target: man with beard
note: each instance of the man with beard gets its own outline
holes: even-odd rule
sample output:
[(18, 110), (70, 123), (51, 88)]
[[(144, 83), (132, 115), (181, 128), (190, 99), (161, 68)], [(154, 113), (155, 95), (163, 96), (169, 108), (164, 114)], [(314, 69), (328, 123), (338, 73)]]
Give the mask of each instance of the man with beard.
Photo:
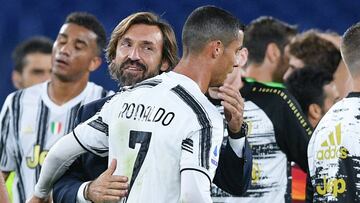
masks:
[(282, 83), (282, 78), (288, 67), (288, 59), (286, 54), (285, 47), (296, 33), (295, 28), (277, 19), (270, 17), (261, 17), (251, 22), (247, 28), (245, 35), (244, 46), (249, 50), (248, 65), (246, 68), (246, 76), (241, 93), (245, 100), (244, 119), (249, 125), (249, 133), (247, 137), (253, 154), (252, 182), (245, 194), (240, 197), (232, 197), (224, 198), (222, 202), (291, 202), (291, 196), (290, 192), (291, 186), (290, 162), (293, 161), (300, 165), (303, 170), (307, 171), (306, 153), (306, 149), (312, 130), (306, 119), (294, 98), (287, 92)]
[(53, 46), (52, 55), (52, 67), (51, 80), (22, 90), (17, 91), (9, 95), (6, 100), (0, 115), (1, 120), (0, 127), (1, 132), (0, 153), (1, 159), (0, 168), (6, 178), (9, 171), (16, 171), (16, 175), (13, 188), (13, 199), (15, 203), (19, 202), (23, 203), (33, 192), (35, 184), (38, 179), (42, 163), (48, 151), (56, 141), (71, 130), (74, 122), (76, 113), (81, 105), (106, 96), (108, 92), (101, 87), (88, 81), (90, 73), (98, 68), (101, 63), (101, 54), (106, 42), (106, 36), (104, 28), (94, 15), (86, 13), (79, 13), (75, 12), (67, 16), (65, 22), (60, 29), (58, 36)]
[[(113, 32), (107, 50), (107, 57), (111, 76), (118, 81), (121, 86), (131, 86), (146, 79), (157, 75), (162, 72), (166, 72), (172, 69), (177, 63), (177, 46), (175, 36), (171, 27), (155, 14), (147, 12), (141, 12), (130, 15), (120, 22)], [(115, 200), (126, 195), (128, 188), (128, 178), (123, 176), (112, 175), (116, 168), (116, 162), (113, 160), (107, 170), (108, 157), (101, 158), (90, 153), (86, 153), (76, 160), (67, 172), (54, 186), (53, 197), (56, 202), (85, 202), (88, 200), (95, 202), (99, 202)], [(241, 194), (246, 188), (248, 177), (250, 177), (245, 174), (249, 173), (251, 160), (244, 161), (244, 158), (250, 159), (250, 155), (242, 156), (238, 157), (234, 151), (242, 151), (244, 147), (235, 145), (234, 146), (237, 150), (232, 149), (233, 145), (228, 144), (221, 153), (219, 165), (214, 182), (227, 191), (233, 194)], [(105, 98), (86, 105), (80, 108), (77, 119), (78, 123), (83, 122), (94, 115), (98, 111), (109, 98)], [(239, 140), (233, 136), (234, 140)]]

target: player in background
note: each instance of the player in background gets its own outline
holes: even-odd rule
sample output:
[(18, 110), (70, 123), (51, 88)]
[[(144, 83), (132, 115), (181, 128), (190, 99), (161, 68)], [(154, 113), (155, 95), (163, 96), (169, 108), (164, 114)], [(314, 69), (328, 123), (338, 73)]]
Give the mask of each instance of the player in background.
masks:
[[(15, 48), (12, 54), (12, 59), (14, 65), (12, 75), (12, 80), (13, 84), (16, 89), (20, 89), (28, 87), (45, 81), (50, 79), (51, 65), (51, 56), (53, 41), (46, 37), (40, 36), (35, 36), (37, 37), (32, 37), (18, 44)], [(9, 194), (10, 199), (12, 202), (12, 188), (15, 176), (15, 172), (11, 172), (8, 177), (6, 181), (6, 187)]]
[(72, 13), (66, 19), (60, 30), (52, 50), (52, 69), (50, 81), (45, 82), (13, 93), (8, 96), (3, 107), (0, 115), (1, 143), (0, 149), (1, 159), (0, 168), (6, 178), (10, 171), (16, 171), (15, 183), (13, 187), (17, 194), (14, 193), (13, 199), (15, 203), (20, 202), (24, 202), (33, 192), (34, 186), (37, 181), (41, 166), (48, 151), (53, 144), (61, 137), (72, 130), (75, 116), (78, 109), (81, 105), (105, 96), (109, 93), (101, 87), (88, 81), (90, 72), (95, 70), (101, 65), (101, 54), (106, 42), (106, 37), (104, 29), (95, 16), (85, 13)]
[(345, 97), (349, 92), (349, 88), (351, 85), (350, 77), (347, 69), (341, 57), (340, 52), (339, 42), (340, 38), (334, 34), (327, 33), (321, 32), (317, 30), (310, 30), (296, 36), (291, 42), (288, 47), (289, 55), (289, 67), (287, 71), (284, 76), (285, 81), (295, 69), (299, 69), (305, 67), (305, 66), (324, 69), (334, 76), (334, 82), (340, 94), (341, 98)]
[[(297, 35), (288, 46), (289, 58), (289, 67), (284, 76), (285, 82), (291, 75), (294, 70), (301, 69), (305, 67), (312, 67), (318, 69), (323, 69), (334, 77), (335, 90), (342, 97), (347, 96), (343, 87), (346, 77), (341, 76), (347, 68), (344, 69), (339, 48), (333, 42), (328, 39), (323, 37), (323, 35), (329, 35), (312, 29)], [(307, 186), (307, 190), (312, 190), (310, 182), (306, 183), (306, 173), (300, 169), (299, 165), (293, 164), (292, 171), (293, 176), (292, 181), (292, 196), (294, 200), (303, 201), (306, 199), (310, 200), (312, 195), (312, 191), (305, 192)], [(309, 97), (312, 97), (311, 90), (300, 89), (305, 91), (302, 93), (298, 90), (293, 89), (296, 93), (306, 96), (305, 92), (310, 93)], [(313, 118), (314, 114), (309, 114), (311, 115), (306, 117), (313, 120), (309, 122), (315, 122), (317, 123), (320, 118)], [(317, 80), (304, 85), (315, 84)], [(306, 108), (302, 108), (305, 114), (308, 112)], [(315, 116), (324, 116), (320, 113)], [(304, 99), (298, 103), (303, 104)], [(309, 100), (304, 103), (313, 101), (314, 100)], [(313, 127), (317, 126), (312, 123)]]
[(305, 67), (295, 71), (290, 75), (285, 84), (290, 93), (293, 95), (300, 105), (303, 111), (307, 117), (312, 127), (315, 128), (320, 120), (331, 107), (340, 99), (339, 94), (333, 80), (334, 79), (332, 74), (322, 68), (314, 67)]
[(317, 126), (311, 138), (308, 148), (308, 159), (311, 182), (314, 188), (314, 202), (359, 202), (360, 185), (359, 172), (359, 164), (360, 150), (359, 146), (360, 124), (360, 69), (359, 52), (357, 51), (360, 47), (360, 24), (358, 23), (349, 28), (344, 34), (341, 43), (341, 53), (344, 61), (349, 70), (353, 80), (353, 85), (350, 92), (347, 97), (338, 102), (326, 113)]
[(12, 73), (12, 80), (15, 88), (18, 89), (26, 88), (39, 83), (44, 82), (50, 78), (51, 66), (51, 55), (52, 51), (53, 41), (45, 37), (38, 36), (30, 38), (16, 46), (12, 54), (12, 57), (14, 65), (14, 69)]
[(289, 61), (288, 56), (286, 51), (286, 47), (297, 32), (296, 28), (272, 17), (261, 17), (252, 21), (248, 26), (245, 33), (244, 46), (249, 50), (248, 65), (245, 70), (244, 86), (241, 90), (241, 95), (245, 98), (244, 120), (249, 124), (249, 133), (247, 137), (253, 154), (252, 182), (245, 194), (238, 197), (230, 197), (224, 198), (223, 202), (291, 202), (291, 166), (290, 162), (293, 161), (299, 164), (303, 170), (307, 171), (306, 153), (307, 143), (312, 132), (312, 128), (306, 119), (296, 101), (288, 92), (283, 84), (283, 76), (287, 70)]
[[(239, 134), (242, 122), (242, 100), (239, 92), (230, 86), (221, 86), (225, 79), (227, 74), (238, 64), (238, 54), (242, 46), (243, 28), (236, 18), (224, 10), (210, 6), (204, 6), (197, 9), (190, 14), (184, 26), (183, 33), (183, 57), (173, 71), (144, 81), (116, 95), (107, 103), (103, 107), (100, 113), (76, 128), (73, 135), (66, 136), (57, 145), (48, 156), (40, 180), (37, 185), (35, 195), (41, 197), (46, 196), (54, 179), (50, 173), (61, 165), (55, 157), (67, 159), (68, 155), (60, 152), (67, 139), (75, 140), (75, 134), (84, 147), (97, 154), (105, 154), (110, 142), (110, 158), (115, 155), (118, 162), (123, 163), (124, 159), (130, 161), (130, 171), (121, 163), (114, 173), (129, 174), (131, 178), (128, 197), (122, 201), (135, 202), (153, 201), (166, 202), (211, 202), (209, 188), (216, 169), (223, 132), (223, 119), (216, 109), (207, 99), (204, 94), (210, 86), (220, 86), (220, 92), (219, 96), (223, 101), (230, 133)], [(125, 117), (110, 115), (108, 111), (115, 112), (121, 110), (121, 106), (134, 103), (141, 109), (143, 104), (148, 110), (164, 111), (162, 119), (143, 119), (137, 116), (150, 115), (147, 113), (131, 114), (124, 112)], [(138, 152), (127, 149), (129, 141), (134, 144), (140, 142), (144, 146), (141, 155), (132, 171), (131, 166)], [(71, 154), (86, 151), (78, 144), (70, 149), (63, 150)], [(125, 49), (128, 44), (126, 39), (120, 46)], [(90, 135), (98, 140), (84, 139)], [(122, 144), (114, 148), (111, 143)], [(154, 180), (158, 183), (156, 188), (152, 184)], [(33, 203), (40, 198), (33, 197)], [(128, 129), (132, 138), (128, 139)], [(131, 117), (136, 116), (129, 120), (126, 115)], [(100, 143), (106, 144), (100, 148)], [(168, 178), (159, 178), (164, 175)], [(60, 174), (55, 174), (55, 178)]]

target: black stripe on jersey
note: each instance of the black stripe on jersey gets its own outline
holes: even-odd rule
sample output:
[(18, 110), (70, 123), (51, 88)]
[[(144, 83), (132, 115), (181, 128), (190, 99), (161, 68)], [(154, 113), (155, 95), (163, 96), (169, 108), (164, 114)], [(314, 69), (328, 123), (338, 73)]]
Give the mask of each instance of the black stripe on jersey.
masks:
[(25, 202), (26, 199), (24, 186), (23, 175), (25, 175), (21, 173), (21, 166), (22, 158), (23, 154), (22, 149), (19, 145), (19, 125), (21, 110), (21, 101), (23, 93), (23, 91), (21, 90), (16, 92), (13, 98), (12, 106), (13, 112), (13, 119), (14, 137), (14, 145), (16, 145), (17, 150), (15, 153), (15, 159), (16, 171), (18, 179), (19, 180), (17, 186), (19, 194), (19, 198), (20, 202)]
[(72, 107), (70, 111), (70, 114), (67, 116), (69, 116), (67, 120), (68, 121), (66, 129), (64, 132), (64, 134), (67, 134), (71, 132), (76, 126), (74, 126), (75, 122), (75, 121), (77, 114), (78, 111), (81, 106), (82, 102), (79, 102), (79, 103)]
[(189, 152), (189, 153), (193, 153), (193, 149), (192, 149), (187, 146), (182, 146), (181, 149)]
[(181, 144), (185, 145), (185, 144), (191, 147), (193, 147), (193, 140), (189, 138), (187, 138), (181, 142), (183, 143)]
[(192, 140), (188, 138), (182, 141), (182, 149), (187, 151), (191, 153), (193, 153), (193, 140)]
[(180, 173), (184, 171), (189, 170), (197, 171), (203, 174), (208, 178), (210, 184), (211, 186), (211, 181), (212, 183), (211, 179), (208, 174), (207, 175), (204, 171), (194, 168), (184, 168), (180, 170)]
[(7, 161), (7, 156), (6, 146), (5, 144), (8, 137), (9, 129), (10, 125), (9, 124), (10, 119), (9, 108), (7, 108), (4, 114), (4, 116), (1, 122), (1, 126), (0, 133), (1, 133), (0, 140), (0, 153), (1, 165), (5, 165)]
[(13, 112), (13, 124), (15, 135), (16, 140), (20, 139), (19, 138), (19, 124), (21, 108), (20, 107), (20, 101), (22, 97), (23, 91), (21, 90), (16, 92), (13, 98), (12, 106)]
[(138, 83), (133, 86), (128, 88), (128, 90), (133, 90), (140, 87), (153, 87), (161, 83), (163, 81), (160, 79), (151, 79), (153, 80), (148, 80)]
[[(73, 132), (73, 134), (77, 142), (78, 142), (81, 147), (87, 151), (98, 156), (99, 154), (104, 154), (108, 152), (108, 149), (105, 150), (102, 150), (102, 149), (91, 148), (91, 150), (84, 146), (77, 137), (74, 131), (72, 131)], [(95, 154), (93, 151), (95, 151), (96, 153), (98, 153), (98, 154)], [(93, 150), (93, 151), (90, 151)]]
[[(40, 112), (38, 120), (37, 137), (36, 141), (36, 145), (39, 145), (40, 147), (40, 152), (43, 151), (46, 141), (47, 136), (46, 135), (48, 129), (49, 115), (49, 110), (47, 106), (45, 105), (43, 101), (41, 101), (40, 106)], [(40, 174), (41, 166), (39, 165), (37, 165), (35, 169), (35, 175), (36, 181), (37, 183)]]
[(200, 146), (200, 155), (199, 159), (200, 163), (201, 166), (207, 168), (205, 169), (209, 169), (209, 160), (211, 144), (212, 132), (212, 126), (206, 112), (198, 101), (188, 92), (182, 87), (182, 86), (178, 85), (176, 87), (172, 88), (172, 91), (182, 99), (194, 112), (197, 117), (199, 123), (201, 127), (199, 144)]
[(102, 121), (102, 117), (98, 117), (97, 119), (90, 122), (87, 124), (97, 130), (106, 134), (107, 137), (108, 135), (108, 124), (107, 124)]

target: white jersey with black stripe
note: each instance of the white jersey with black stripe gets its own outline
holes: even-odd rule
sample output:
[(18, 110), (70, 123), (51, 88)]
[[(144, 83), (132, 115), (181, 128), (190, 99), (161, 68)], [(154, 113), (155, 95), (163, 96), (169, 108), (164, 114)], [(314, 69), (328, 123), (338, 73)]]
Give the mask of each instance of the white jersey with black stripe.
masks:
[(0, 125), (1, 133), (0, 152), (1, 160), (0, 169), (3, 171), (16, 171), (17, 175), (14, 181), (13, 190), (13, 195), (14, 203), (18, 202), (22, 203), (32, 195), (35, 184), (38, 179), (42, 163), (49, 149), (58, 139), (72, 130), (77, 111), (80, 106), (84, 104), (108, 95), (110, 93), (94, 83), (89, 82), (86, 87), (80, 94), (63, 105), (59, 106), (52, 102), (47, 93), (48, 81), (13, 93), (8, 96), (3, 106), (0, 119), (1, 121)]
[(314, 188), (314, 202), (337, 202), (341, 203), (356, 202), (360, 202), (360, 125), (360, 92), (352, 92), (345, 98), (335, 104), (325, 115), (321, 120), (315, 130), (308, 145), (308, 158), (309, 170), (312, 184)]
[(99, 155), (109, 155), (109, 160), (117, 158), (117, 166), (115, 174), (128, 176), (130, 180), (129, 195), (123, 202), (180, 202), (180, 172), (186, 170), (194, 170), (206, 175), (211, 182), (214, 176), (218, 161), (221, 143), (223, 138), (223, 120), (220, 114), (200, 90), (197, 84), (188, 77), (173, 72), (169, 72), (142, 82), (137, 85), (114, 96), (110, 101), (106, 103), (98, 114), (74, 129), (75, 137), (85, 149)]

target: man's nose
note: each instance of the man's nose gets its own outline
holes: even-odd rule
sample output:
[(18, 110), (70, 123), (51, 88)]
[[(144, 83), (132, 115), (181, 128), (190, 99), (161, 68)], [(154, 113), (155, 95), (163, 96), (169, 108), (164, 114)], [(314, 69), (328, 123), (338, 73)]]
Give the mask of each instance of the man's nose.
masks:
[(137, 47), (133, 47), (130, 51), (128, 56), (131, 60), (135, 61), (140, 59), (139, 48)]
[(69, 44), (65, 44), (61, 46), (60, 49), (60, 54), (63, 54), (69, 56), (71, 53), (72, 48), (71, 47)]

